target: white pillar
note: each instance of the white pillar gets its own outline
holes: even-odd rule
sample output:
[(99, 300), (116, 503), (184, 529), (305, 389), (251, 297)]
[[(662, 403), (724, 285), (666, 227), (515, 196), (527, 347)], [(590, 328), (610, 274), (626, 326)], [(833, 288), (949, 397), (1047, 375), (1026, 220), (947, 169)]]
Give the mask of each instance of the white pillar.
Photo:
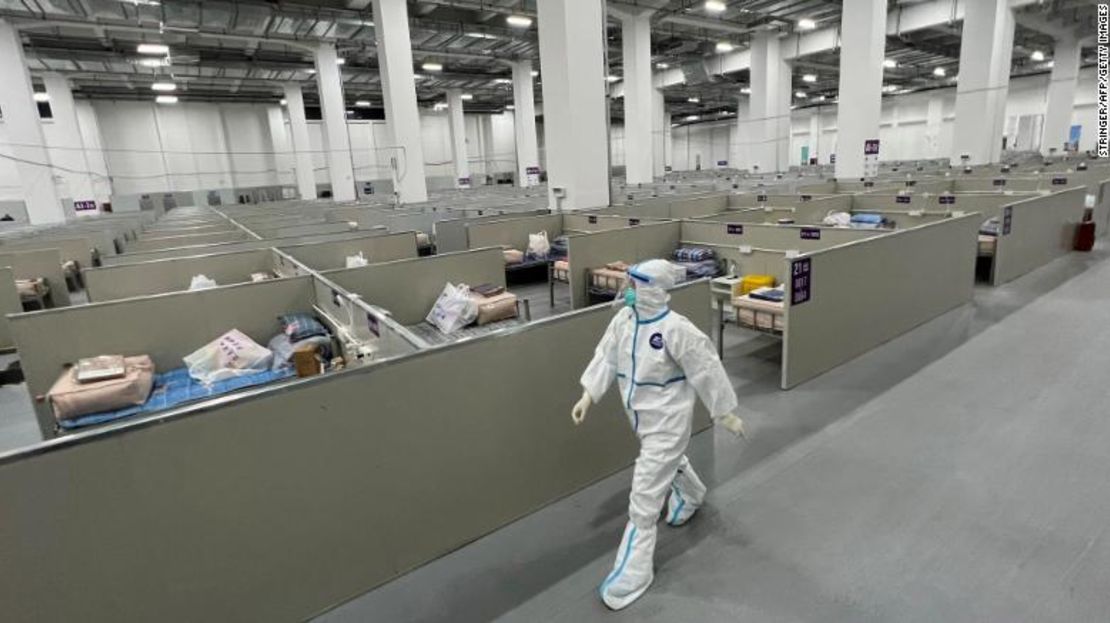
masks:
[(952, 164), (960, 164), (962, 154), (968, 155), (972, 165), (996, 162), (1000, 160), (1015, 24), (1008, 0), (978, 0), (966, 4), (962, 33), (953, 143)]
[(750, 62), (751, 90), (749, 121), (741, 131), (743, 140), (745, 135), (750, 146), (752, 165), (759, 165), (759, 171), (766, 173), (786, 170), (790, 164), (788, 156), (790, 133), (791, 70), (789, 63), (783, 57), (779, 38), (773, 33), (760, 33), (752, 37)]
[[(512, 71), (514, 106), (514, 129), (517, 165), (517, 186), (522, 187), (529, 187), (539, 184), (539, 163), (534, 98), (534, 80), (532, 76), (532, 62), (527, 60), (512, 63)], [(529, 176), (528, 169), (532, 169), (535, 173)]]
[(925, 135), (926, 143), (926, 151), (925, 153), (927, 158), (936, 158), (941, 157), (940, 142), (943, 120), (943, 100), (941, 96), (934, 96), (929, 99), (928, 104), (926, 118), (926, 131)]
[(394, 168), (395, 192), (402, 203), (427, 202), (427, 193), (419, 111), (416, 96), (407, 8), (405, 0), (373, 0), (380, 79), (384, 97), (384, 105), (388, 132), (391, 138), (389, 155), (391, 164)]
[(451, 89), (446, 92), (448, 108), (448, 116), (452, 156), (454, 164), (455, 182), (456, 188), (471, 188), (471, 176), (468, 158), (462, 94), (461, 90)]
[(85, 160), (89, 165), (89, 170), (93, 173), (91, 177), (94, 196), (98, 204), (103, 204), (111, 201), (112, 189), (112, 184), (107, 167), (106, 155), (103, 150), (102, 141), (98, 120), (96, 113), (91, 103), (87, 101), (75, 106), (84, 149)]
[(654, 89), (652, 83), (651, 48), (650, 42), (651, 32), (650, 11), (641, 14), (622, 16), (623, 64), (624, 148), (627, 184), (651, 183), (653, 179), (653, 142), (652, 137), (653, 123), (652, 118)]
[(295, 166), (288, 133), (285, 123), (284, 114), (281, 107), (276, 105), (269, 105), (267, 109), (268, 126), (273, 154), (273, 165), (276, 171), (275, 176), (278, 185), (284, 185), (295, 179)]
[(1069, 138), (1081, 53), (1080, 45), (1076, 38), (1056, 39), (1054, 47), (1053, 64), (1048, 90), (1041, 145), (1042, 154), (1048, 155), (1053, 147), (1059, 153), (1063, 152), (1063, 147)]
[(820, 117), (821, 111), (819, 106), (810, 110), (812, 113), (810, 117), (809, 130), (809, 157), (818, 159), (820, 163), (820, 136), (821, 130)]
[(65, 222), (65, 213), (56, 190), (52, 165), (47, 151), (36, 104), (33, 99), (33, 90), (23, 51), (21, 38), (17, 29), (5, 19), (0, 19), (0, 101), (4, 124), (12, 156), (25, 162), (16, 162), (29, 219), (32, 224), (43, 224)]
[(665, 173), (667, 167), (673, 167), (674, 156), (673, 151), (673, 127), (671, 111), (665, 107), (663, 117), (663, 126), (664, 130), (663, 141), (663, 148), (664, 158), (663, 167)]
[(301, 87), (297, 84), (287, 83), (284, 87), (286, 106), (289, 117), (296, 176), (296, 181), (300, 198), (304, 200), (311, 200), (317, 198), (315, 175)]
[(835, 167), (835, 178), (845, 180), (859, 179), (865, 176), (864, 143), (868, 140), (878, 139), (882, 101), (883, 62), (885, 52), (887, 3), (870, 0), (844, 0), (842, 13), (837, 131), (839, 147)]
[(65, 77), (56, 73), (48, 73), (43, 76), (44, 86), (49, 97), (54, 129), (54, 138), (49, 151), (51, 163), (58, 168), (57, 174), (63, 182), (66, 191), (58, 190), (59, 196), (74, 201), (95, 201), (89, 164), (86, 159), (74, 101), (70, 87)]
[(316, 79), (320, 103), (332, 196), (335, 201), (354, 201), (356, 197), (354, 183), (353, 169), (342, 82), (335, 45), (331, 43), (322, 43), (317, 46), (315, 54)]
[(733, 144), (730, 155), (734, 167), (741, 170), (751, 170), (753, 162), (754, 137), (762, 131), (762, 125), (751, 120), (751, 103), (746, 95), (739, 95), (737, 101), (737, 112), (736, 125), (732, 134), (733, 138)]
[(665, 136), (670, 124), (669, 117), (666, 112), (665, 99), (662, 89), (653, 88), (651, 92), (652, 146), (652, 169), (653, 177), (661, 177), (665, 175), (666, 157), (666, 140)]
[[(608, 206), (610, 170), (606, 105), (606, 73), (604, 65), (604, 4), (590, 0), (544, 0), (537, 3), (538, 15), (549, 195), (551, 206), (572, 209)], [(556, 199), (556, 192), (565, 193), (565, 199)]]

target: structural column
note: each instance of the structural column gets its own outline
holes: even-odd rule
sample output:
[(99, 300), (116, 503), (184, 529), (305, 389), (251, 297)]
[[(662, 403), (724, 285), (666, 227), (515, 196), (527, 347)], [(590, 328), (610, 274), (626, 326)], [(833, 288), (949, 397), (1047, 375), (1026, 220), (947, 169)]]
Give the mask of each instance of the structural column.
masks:
[(653, 94), (650, 39), (651, 31), (650, 11), (639, 14), (622, 16), (624, 102), (624, 138), (626, 174), (626, 183), (631, 184), (651, 183), (653, 179), (653, 150), (652, 129)]
[(462, 93), (459, 89), (450, 89), (446, 93), (448, 108), (448, 115), (452, 154), (454, 165), (456, 188), (471, 188), (471, 176), (467, 151), (466, 130), (464, 122), (464, 115)]
[(354, 201), (356, 197), (350, 141), (348, 131), (341, 75), (335, 46), (331, 43), (322, 43), (316, 48), (315, 57), (316, 76), (318, 93), (320, 99), (329, 174), (333, 199), (337, 201)]
[(85, 152), (75, 106), (70, 87), (66, 78), (56, 73), (50, 73), (42, 76), (50, 104), (54, 129), (54, 143), (50, 147), (50, 161), (57, 169), (58, 176), (64, 181), (67, 192), (61, 192), (63, 196), (75, 202), (95, 201), (89, 164), (86, 159)]
[(838, 117), (837, 121), (838, 151), (835, 166), (835, 178), (842, 180), (865, 178), (865, 141), (878, 139), (882, 100), (883, 61), (885, 52), (887, 3), (870, 0), (844, 0), (841, 24), (841, 36)]
[[(811, 113), (809, 127), (809, 158), (817, 158), (817, 162), (820, 163), (820, 143), (821, 125), (820, 121), (821, 111), (820, 107), (811, 109)], [(809, 163), (802, 163), (803, 165)]]
[(532, 74), (532, 64), (530, 60), (512, 62), (512, 71), (514, 106), (514, 127), (517, 167), (517, 186), (522, 187), (529, 187), (539, 184), (539, 163), (534, 98), (534, 80)]
[(959, 79), (957, 89), (955, 124), (951, 162), (959, 165), (962, 155), (968, 155), (972, 165), (996, 162), (1000, 160), (1015, 24), (1008, 0), (978, 0), (966, 4), (961, 41)]
[(298, 192), (301, 199), (310, 200), (317, 198), (316, 181), (304, 107), (302, 90), (298, 84), (288, 83), (283, 86), (289, 118), (294, 156), (294, 165)]
[(741, 141), (749, 143), (752, 166), (758, 166), (760, 172), (773, 172), (786, 170), (790, 164), (788, 156), (790, 132), (791, 67), (783, 57), (779, 38), (772, 33), (765, 32), (754, 36), (752, 40), (750, 61), (751, 95), (748, 123), (741, 130)]
[(652, 88), (651, 94), (652, 144), (652, 172), (654, 177), (663, 177), (666, 173), (666, 139), (665, 134), (669, 130), (670, 120), (666, 110), (664, 93), (661, 89)]
[(607, 206), (609, 202), (610, 177), (604, 49), (604, 4), (588, 0), (544, 0), (537, 3), (541, 61), (549, 196), (552, 208), (579, 209)]
[(0, 106), (11, 152), (17, 160), (16, 165), (30, 222), (34, 224), (58, 223), (65, 221), (65, 214), (56, 189), (52, 165), (47, 151), (36, 104), (33, 99), (33, 90), (31, 80), (26, 64), (19, 32), (10, 22), (0, 18)]
[(940, 139), (943, 121), (943, 99), (939, 96), (934, 96), (929, 99), (927, 108), (926, 119), (926, 131), (925, 135), (927, 146), (927, 157), (934, 158), (941, 157), (940, 143)]
[(1070, 129), (1080, 62), (1081, 50), (1078, 40), (1073, 37), (1068, 39), (1057, 39), (1054, 48), (1052, 72), (1048, 89), (1041, 144), (1042, 154), (1048, 155), (1053, 148), (1058, 153), (1063, 151), (1064, 144), (1069, 140)]
[(391, 141), (389, 153), (395, 192), (402, 204), (427, 201), (427, 192), (419, 113), (416, 95), (407, 8), (405, 0), (373, 0), (380, 78), (384, 97), (384, 104), (387, 126)]
[(267, 107), (267, 117), (273, 155), (273, 165), (276, 171), (275, 176), (276, 183), (280, 185), (286, 184), (291, 178), (295, 178), (295, 168), (294, 159), (290, 146), (289, 136), (285, 124), (284, 115), (280, 106), (272, 105)]

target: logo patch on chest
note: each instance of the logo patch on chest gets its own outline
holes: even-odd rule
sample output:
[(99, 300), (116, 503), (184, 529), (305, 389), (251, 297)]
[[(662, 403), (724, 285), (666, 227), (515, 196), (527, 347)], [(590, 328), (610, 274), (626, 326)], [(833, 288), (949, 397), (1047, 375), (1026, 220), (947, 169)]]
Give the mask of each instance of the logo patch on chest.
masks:
[(663, 349), (664, 343), (662, 334), (657, 332), (651, 335), (649, 339), (649, 343), (652, 348), (658, 350)]

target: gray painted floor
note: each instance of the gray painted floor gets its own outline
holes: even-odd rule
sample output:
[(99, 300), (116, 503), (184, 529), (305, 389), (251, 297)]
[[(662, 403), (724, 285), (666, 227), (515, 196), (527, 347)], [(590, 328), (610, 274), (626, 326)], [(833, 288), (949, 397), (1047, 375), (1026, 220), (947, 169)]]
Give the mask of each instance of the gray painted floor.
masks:
[(980, 289), (974, 304), (955, 311), (788, 393), (777, 390), (778, 343), (769, 337), (741, 339), (736, 329), (727, 331), (726, 364), (741, 397), (752, 441), (739, 444), (717, 430), (697, 435), (689, 455), (712, 488), (707, 507), (684, 529), (661, 526), (655, 586), (637, 603), (619, 614), (604, 609), (595, 590), (608, 570), (623, 527), (630, 472), (626, 470), (320, 616), (321, 621), (721, 621), (1110, 621), (1110, 541), (1106, 536), (1110, 511), (1110, 382), (1110, 265), (1105, 248), (1088, 255), (1075, 254), (999, 289)]

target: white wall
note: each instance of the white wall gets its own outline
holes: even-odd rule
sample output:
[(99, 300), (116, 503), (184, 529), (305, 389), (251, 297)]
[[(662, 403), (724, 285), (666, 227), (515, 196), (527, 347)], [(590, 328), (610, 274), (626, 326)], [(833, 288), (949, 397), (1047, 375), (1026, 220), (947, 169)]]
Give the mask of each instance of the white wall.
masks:
[[(955, 107), (955, 87), (884, 98), (880, 126), (881, 160), (903, 160), (951, 157)], [(747, 166), (742, 149), (737, 148), (735, 117), (728, 120), (697, 123), (673, 128), (673, 170), (692, 170), (699, 154), (703, 169), (711, 168), (722, 154), (733, 153), (731, 164), (743, 169)], [(837, 106), (833, 105), (796, 109), (792, 114), (790, 160), (794, 164), (801, 163), (801, 146), (808, 146), (811, 156), (816, 151), (823, 165), (837, 149), (836, 134)], [(1012, 146), (1015, 138), (1018, 118), (1025, 115), (1044, 115), (1049, 77), (1045, 74), (1011, 80), (1006, 110), (1008, 135)], [(1071, 123), (1083, 125), (1079, 150), (1093, 149), (1095, 145), (1095, 71), (1089, 68), (1081, 71)], [(942, 120), (936, 145), (927, 138), (928, 101), (933, 98), (940, 98), (942, 103)], [(819, 136), (811, 137), (811, 118), (814, 114), (820, 117)], [(724, 151), (721, 142), (731, 142), (734, 146)], [(614, 152), (623, 148), (614, 144)]]

